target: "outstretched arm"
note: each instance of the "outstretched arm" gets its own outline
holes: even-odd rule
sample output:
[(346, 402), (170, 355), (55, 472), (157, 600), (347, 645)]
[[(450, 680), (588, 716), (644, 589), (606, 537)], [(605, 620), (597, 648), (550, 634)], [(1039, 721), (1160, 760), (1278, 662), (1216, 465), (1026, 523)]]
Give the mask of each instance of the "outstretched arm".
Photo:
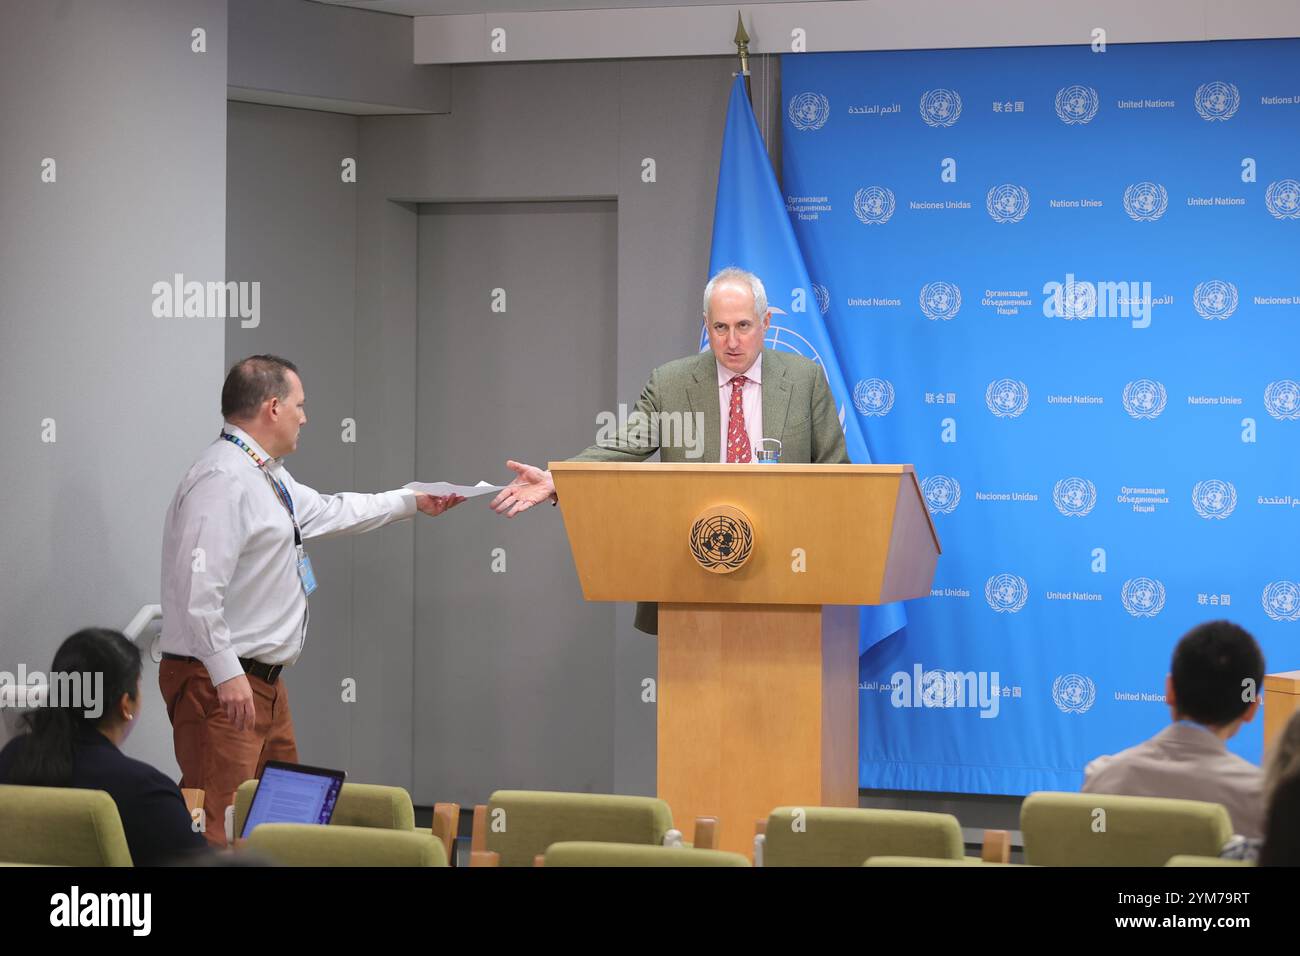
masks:
[(536, 467), (511, 460), (507, 462), (507, 467), (516, 472), (517, 478), (493, 499), (491, 506), (495, 512), (511, 518), (529, 509), (534, 505), (555, 497), (554, 483), (550, 472)]
[[(604, 434), (605, 428), (598, 434), (597, 443), (570, 459), (577, 461), (643, 461), (658, 450), (657, 429), (650, 426), (659, 407), (656, 373), (652, 373), (637, 403), (635, 410), (623, 427), (608, 436)], [(495, 497), (491, 504), (492, 510), (507, 517), (513, 517), (539, 503), (549, 500), (556, 501), (554, 484), (549, 471), (511, 460), (506, 463), (517, 475), (514, 481)]]

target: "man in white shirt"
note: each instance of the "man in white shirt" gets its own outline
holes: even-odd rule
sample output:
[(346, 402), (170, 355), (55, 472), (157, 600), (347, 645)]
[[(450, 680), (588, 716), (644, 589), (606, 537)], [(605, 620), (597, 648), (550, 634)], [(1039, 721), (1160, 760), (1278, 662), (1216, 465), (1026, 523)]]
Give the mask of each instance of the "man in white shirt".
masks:
[[(655, 368), (641, 394), (627, 427), (611, 439), (599, 440), (571, 460), (641, 462), (658, 451), (662, 462), (708, 462), (740, 464), (754, 462), (761, 440), (779, 441), (783, 463), (848, 463), (844, 433), (823, 367), (797, 354), (764, 348), (771, 316), (763, 283), (755, 274), (730, 266), (709, 279), (703, 295), (703, 318), (710, 349)], [(491, 502), (496, 513), (512, 518), (544, 500), (557, 501), (550, 472), (509, 460), (518, 477)], [(651, 634), (657, 632), (657, 604), (643, 603), (637, 607), (636, 628)]]
[(404, 489), (373, 494), (341, 493), (326, 496), (294, 480), (281, 460), (297, 448), (300, 429), (306, 422), (304, 389), (294, 363), (272, 355), (256, 355), (240, 361), (230, 370), (222, 390), (223, 430), (183, 477), (167, 513), (163, 532), (160, 688), (173, 726), (175, 754), (182, 771), (181, 787), (205, 790), (205, 832), (210, 844), (224, 846), (225, 814), (240, 783), (260, 775), (267, 760), (297, 761), (297, 751), (282, 670), (299, 659), (308, 622), (308, 596), (317, 586), (304, 542), (316, 538), (368, 531), (421, 512), (435, 517), (464, 499), (457, 496), (440, 498)]
[(1086, 766), (1082, 792), (1175, 798), (1219, 803), (1227, 809), (1236, 835), (1258, 839), (1263, 833), (1263, 769), (1227, 750), (1225, 742), (1257, 715), (1265, 665), (1260, 647), (1246, 630), (1228, 621), (1213, 621), (1196, 626), (1178, 642), (1166, 680), (1166, 699), (1173, 722), (1151, 738), (1116, 754), (1097, 757)]

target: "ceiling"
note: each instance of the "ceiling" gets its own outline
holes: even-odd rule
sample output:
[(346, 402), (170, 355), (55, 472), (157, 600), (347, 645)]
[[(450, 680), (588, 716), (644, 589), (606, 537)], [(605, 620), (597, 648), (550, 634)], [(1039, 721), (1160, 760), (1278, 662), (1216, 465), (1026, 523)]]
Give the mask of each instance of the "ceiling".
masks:
[[(652, 7), (720, 5), (720, 0), (314, 0), (328, 5), (345, 6), (411, 16), (571, 10), (624, 9)], [(782, 2), (782, 0), (746, 0), (744, 4)]]

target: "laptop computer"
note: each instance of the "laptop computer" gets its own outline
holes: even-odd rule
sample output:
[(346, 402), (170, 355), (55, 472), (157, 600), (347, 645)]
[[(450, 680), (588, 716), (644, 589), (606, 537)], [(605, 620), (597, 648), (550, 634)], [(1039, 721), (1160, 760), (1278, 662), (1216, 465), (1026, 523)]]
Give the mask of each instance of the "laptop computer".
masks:
[(319, 768), (276, 761), (267, 761), (256, 790), (240, 836), (245, 839), (260, 823), (291, 823), (328, 824), (332, 817), (340, 790), (346, 775), (344, 771)]

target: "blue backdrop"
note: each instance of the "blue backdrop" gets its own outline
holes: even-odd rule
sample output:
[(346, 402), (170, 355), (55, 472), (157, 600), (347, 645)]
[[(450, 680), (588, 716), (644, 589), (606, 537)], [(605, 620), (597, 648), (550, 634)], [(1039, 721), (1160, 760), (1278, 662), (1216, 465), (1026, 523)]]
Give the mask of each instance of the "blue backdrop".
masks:
[[(1257, 635), (1272, 671), (1300, 667), (1300, 260), (1300, 40), (1083, 47), (784, 56), (783, 193), (873, 461), (914, 462), (944, 547), (931, 597), (907, 604), (908, 627), (861, 658), (861, 786), (1010, 794), (1079, 787), (1087, 760), (1139, 742), (1169, 721), (1163, 682), (1176, 638), (1199, 621), (1227, 616)], [(1243, 757), (1260, 759), (1261, 720), (1229, 743)]]

